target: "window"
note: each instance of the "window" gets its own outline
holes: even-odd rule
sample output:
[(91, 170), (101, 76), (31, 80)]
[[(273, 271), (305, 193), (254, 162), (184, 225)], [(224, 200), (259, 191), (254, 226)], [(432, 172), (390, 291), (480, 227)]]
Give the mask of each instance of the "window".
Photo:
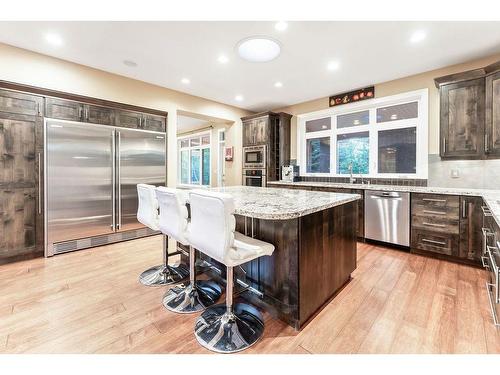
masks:
[(299, 116), (298, 123), (298, 158), (300, 165), (305, 166), (301, 171), (303, 175), (334, 176), (345, 176), (351, 174), (372, 177), (403, 178), (427, 178), (428, 141), (427, 137), (428, 117), (428, 90), (424, 89), (406, 93), (349, 104)]
[(180, 138), (178, 141), (179, 149), (179, 164), (178, 168), (179, 174), (179, 179), (181, 184), (197, 185), (210, 185), (211, 164), (210, 149), (211, 138), (210, 133), (202, 133)]

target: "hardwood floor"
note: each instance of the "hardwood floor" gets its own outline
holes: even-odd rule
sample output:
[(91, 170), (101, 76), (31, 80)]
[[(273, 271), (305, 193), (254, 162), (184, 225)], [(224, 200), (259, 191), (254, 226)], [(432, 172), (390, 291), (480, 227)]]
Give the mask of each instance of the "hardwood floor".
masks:
[[(165, 311), (160, 302), (166, 288), (147, 288), (138, 283), (138, 275), (148, 267), (161, 262), (161, 238), (157, 236), (58, 256), (46, 259), (42, 258), (0, 266), (0, 353), (210, 353), (198, 345), (192, 332), (197, 315), (180, 315)], [(358, 248), (358, 267), (353, 274), (353, 280), (299, 333), (285, 324), (266, 315), (265, 337), (246, 353), (500, 353), (500, 333), (493, 327), (485, 287), (486, 271), (372, 245), (359, 243)]]

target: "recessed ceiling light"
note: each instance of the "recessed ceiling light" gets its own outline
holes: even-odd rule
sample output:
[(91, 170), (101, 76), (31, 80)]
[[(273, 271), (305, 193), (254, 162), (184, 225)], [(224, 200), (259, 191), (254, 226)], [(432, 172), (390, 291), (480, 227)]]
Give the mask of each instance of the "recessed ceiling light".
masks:
[(235, 98), (236, 101), (243, 101), (243, 99), (244, 99), (242, 95), (236, 95)]
[(224, 64), (225, 64), (229, 61), (228, 57), (224, 55), (220, 55), (218, 58), (218, 62)]
[(182, 78), (181, 82), (184, 84), (189, 84), (190, 82), (191, 81), (187, 78)]
[(252, 37), (243, 40), (238, 43), (237, 48), (239, 55), (244, 59), (251, 62), (267, 62), (273, 60), (279, 56), (281, 48), (278, 42), (270, 38), (266, 37)]
[(131, 60), (123, 60), (123, 64), (129, 67), (137, 67), (137, 63)]
[(280, 21), (275, 24), (275, 29), (279, 31), (283, 31), (287, 29), (288, 25), (287, 23), (283, 21)]
[(421, 30), (417, 30), (419, 31), (416, 31), (411, 35), (410, 40), (411, 43), (418, 43), (422, 41), (426, 38), (426, 34), (425, 31)]
[(281, 88), (283, 86), (282, 82), (278, 82), (280, 81), (274, 83), (274, 87), (279, 88)]
[(54, 46), (60, 46), (63, 44), (63, 40), (60, 35), (53, 33), (47, 33), (45, 36), (45, 38), (46, 42)]
[(337, 61), (332, 61), (327, 64), (327, 69), (331, 71), (334, 71), (339, 69), (340, 67), (340, 63)]

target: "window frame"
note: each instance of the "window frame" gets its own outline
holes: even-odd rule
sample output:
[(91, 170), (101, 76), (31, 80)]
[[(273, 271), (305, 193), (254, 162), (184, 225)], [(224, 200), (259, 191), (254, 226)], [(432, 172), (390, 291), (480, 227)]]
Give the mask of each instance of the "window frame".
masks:
[[(210, 187), (212, 182), (211, 170), (212, 162), (212, 153), (211, 149), (212, 141), (212, 136), (211, 131), (204, 131), (177, 137), (177, 170), (178, 186), (195, 187)], [(200, 183), (192, 183), (191, 178), (191, 154), (192, 150), (199, 150), (200, 154)], [(203, 185), (203, 149), (209, 149), (209, 163), (210, 169), (209, 174), (209, 181), (208, 185)], [(188, 169), (189, 183), (182, 183), (181, 152), (183, 151), (188, 151), (188, 159), (189, 157)], [(195, 146), (191, 146), (190, 139), (199, 138), (199, 145)], [(202, 138), (208, 135), (209, 137), (209, 143), (202, 145)], [(189, 147), (181, 147), (181, 141), (188, 140)]]
[[(346, 177), (350, 174), (336, 174), (337, 162), (337, 134), (343, 134), (358, 133), (368, 131), (369, 135), (369, 173), (361, 176), (368, 178), (375, 178), (428, 179), (428, 89), (421, 89), (404, 93), (361, 101), (327, 109), (298, 115), (297, 120), (297, 159), (300, 166), (301, 176), (324, 177)], [(378, 173), (378, 131), (400, 129), (409, 127), (416, 127), (416, 173)], [(307, 165), (306, 144), (308, 139), (330, 137), (330, 173), (307, 173)], [(408, 103), (418, 101), (418, 113), (417, 118), (399, 120), (377, 123), (376, 114), (377, 108), (400, 104)], [(369, 123), (365, 125), (359, 125), (337, 129), (337, 116), (362, 111), (369, 110)], [(306, 122), (326, 117), (331, 117), (331, 129), (306, 133)]]

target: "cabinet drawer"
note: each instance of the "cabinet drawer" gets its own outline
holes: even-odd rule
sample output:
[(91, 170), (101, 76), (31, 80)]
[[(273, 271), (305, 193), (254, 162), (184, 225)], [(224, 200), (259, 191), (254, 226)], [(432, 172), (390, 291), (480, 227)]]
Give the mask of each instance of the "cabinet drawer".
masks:
[(432, 194), (428, 194), (412, 193), (412, 214), (429, 217), (444, 218), (455, 220), (459, 220), (459, 215), (460, 201), (459, 196), (455, 196)]
[(439, 232), (446, 233), (459, 234), (459, 222), (458, 218), (455, 220), (444, 217), (424, 216), (416, 215), (412, 215), (412, 228), (420, 229), (433, 232)]
[(457, 256), (457, 251), (459, 243), (459, 237), (457, 234), (441, 233), (417, 229), (412, 229), (411, 242), (411, 247), (417, 249), (452, 256)]

